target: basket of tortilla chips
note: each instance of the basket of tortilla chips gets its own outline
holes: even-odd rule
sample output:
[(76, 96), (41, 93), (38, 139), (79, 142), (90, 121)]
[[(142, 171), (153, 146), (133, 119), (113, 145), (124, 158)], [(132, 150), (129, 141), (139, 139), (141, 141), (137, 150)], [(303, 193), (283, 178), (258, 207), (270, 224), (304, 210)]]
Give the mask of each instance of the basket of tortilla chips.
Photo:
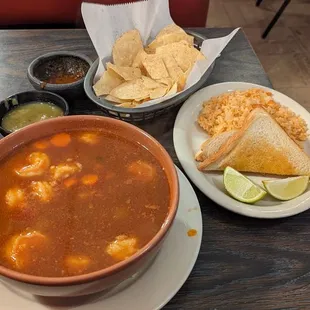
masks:
[(203, 74), (199, 81), (190, 87), (184, 90), (187, 79), (195, 63), (200, 60), (205, 60), (205, 56), (200, 51), (201, 44), (206, 38), (192, 31), (185, 31), (176, 25), (172, 24), (162, 29), (155, 38), (148, 46), (144, 47), (138, 30), (134, 29), (125, 33), (117, 39), (113, 46), (111, 62), (105, 63), (105, 70), (98, 80), (94, 81), (99, 63), (99, 59), (94, 63), (88, 72), (84, 82), (85, 91), (88, 97), (101, 108), (105, 115), (132, 122), (137, 122), (151, 119), (182, 103), (192, 94), (204, 85), (213, 68), (213, 65)]

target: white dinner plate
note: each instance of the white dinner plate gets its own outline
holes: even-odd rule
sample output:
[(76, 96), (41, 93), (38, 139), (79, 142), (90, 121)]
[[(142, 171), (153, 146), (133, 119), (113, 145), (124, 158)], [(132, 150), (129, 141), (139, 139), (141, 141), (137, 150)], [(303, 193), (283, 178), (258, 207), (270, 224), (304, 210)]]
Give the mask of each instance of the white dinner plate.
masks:
[[(159, 309), (169, 302), (170, 299), (174, 296), (184, 283), (188, 277), (196, 261), (200, 248), (203, 230), (201, 213), (199, 203), (195, 193), (189, 182), (180, 170), (177, 169), (180, 187), (180, 201), (175, 220), (161, 250), (150, 267), (134, 282), (120, 291), (119, 287), (114, 289), (117, 293), (113, 294), (113, 290), (108, 293), (98, 293), (94, 295), (80, 297), (64, 298), (38, 297), (19, 291), (0, 283), (0, 309), (11, 310), (54, 310), (59, 309), (66, 310), (70, 309), (85, 310), (101, 310), (105, 309), (112, 310), (150, 310)], [(196, 229), (197, 235), (193, 237), (189, 237), (187, 233), (189, 229)]]
[[(184, 103), (177, 116), (174, 127), (173, 137), (175, 150), (180, 162), (188, 176), (203, 193), (218, 204), (234, 212), (251, 217), (262, 218), (280, 218), (294, 215), (309, 209), (310, 205), (310, 193), (309, 189), (302, 195), (290, 201), (282, 202), (272, 198), (268, 195), (262, 200), (253, 205), (242, 203), (230, 197), (226, 192), (223, 185), (223, 172), (209, 172), (205, 173), (201, 172), (197, 169), (194, 157), (195, 153), (200, 149), (201, 143), (208, 138), (207, 133), (200, 128), (196, 121), (199, 113), (202, 107), (203, 102), (213, 97), (229, 91), (239, 90), (243, 90), (251, 88), (262, 88), (269, 91), (273, 94), (274, 100), (282, 105), (287, 107), (299, 115), (306, 121), (308, 128), (310, 128), (310, 113), (295, 101), (283, 94), (279, 92), (269, 88), (254, 84), (241, 82), (227, 82), (209, 86), (200, 90), (193, 95)], [(264, 177), (249, 175), (249, 178), (258, 184), (262, 185), (261, 181), (267, 178)], [(309, 155), (310, 151), (310, 143), (308, 139), (304, 145), (306, 153)]]

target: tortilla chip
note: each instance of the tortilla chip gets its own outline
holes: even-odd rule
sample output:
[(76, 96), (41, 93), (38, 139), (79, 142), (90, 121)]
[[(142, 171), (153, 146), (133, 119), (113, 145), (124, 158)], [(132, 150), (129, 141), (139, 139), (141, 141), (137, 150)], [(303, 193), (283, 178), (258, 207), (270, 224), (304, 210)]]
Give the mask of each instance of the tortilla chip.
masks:
[(146, 88), (153, 89), (162, 87), (162, 85), (156, 81), (148, 77), (144, 76), (141, 77), (144, 84)]
[(150, 99), (154, 99), (162, 97), (167, 93), (167, 87), (158, 87), (160, 88), (153, 89), (150, 93)]
[(156, 48), (170, 44), (182, 41), (187, 42), (189, 46), (193, 46), (193, 37), (188, 35), (185, 33), (170, 33), (172, 34), (167, 34), (155, 39), (155, 40), (150, 43), (148, 47), (151, 51), (156, 50)]
[(170, 78), (166, 78), (158, 79), (157, 82), (159, 83), (167, 86), (169, 90), (173, 84), (173, 82), (171, 78), (169, 77)]
[(183, 71), (178, 65), (176, 61), (173, 56), (169, 55), (163, 55), (162, 59), (163, 59), (165, 65), (170, 76), (174, 82), (178, 81), (179, 78), (182, 74), (183, 76)]
[(189, 69), (180, 76), (177, 82), (177, 90), (178, 92), (182, 91), (185, 87), (187, 79), (191, 71), (192, 67), (192, 65)]
[(127, 81), (134, 80), (142, 76), (141, 71), (139, 68), (125, 67), (118, 66), (111, 63), (107, 63), (107, 71), (111, 72), (111, 71), (115, 73), (120, 77)]
[(146, 101), (150, 100), (149, 97), (145, 97), (147, 98), (135, 98), (133, 101), (138, 104), (140, 104)]
[(177, 91), (179, 92), (183, 90), (186, 84), (187, 76), (186, 72), (185, 74), (184, 72), (179, 78), (177, 82)]
[(155, 54), (155, 50), (148, 47), (145, 47), (144, 50), (147, 54)]
[(169, 34), (174, 33), (185, 33), (185, 31), (180, 27), (175, 24), (171, 24), (161, 29), (159, 33), (157, 34), (156, 38)]
[(107, 71), (105, 71), (99, 80), (93, 85), (93, 89), (97, 97), (98, 96), (99, 97), (100, 96), (109, 94), (111, 90), (119, 85), (123, 82), (123, 80), (115, 75), (116, 74), (112, 74)]
[(169, 77), (169, 75), (163, 61), (160, 56), (153, 54), (155, 55), (147, 55), (143, 61), (142, 60), (143, 65), (147, 72), (150, 77), (156, 80), (157, 79), (159, 79)]
[(148, 46), (149, 50), (153, 51), (154, 50), (158, 47), (183, 40), (187, 42), (191, 47), (194, 43), (194, 37), (189, 35), (180, 27), (175, 24), (171, 24), (162, 29), (157, 35), (155, 39)]
[(134, 102), (130, 101), (126, 102), (123, 103), (118, 105), (120, 107), (129, 108), (133, 108), (137, 106), (138, 104)]
[(118, 98), (114, 97), (110, 95), (108, 95), (103, 99), (105, 99), (114, 103), (123, 103), (123, 101)]
[(187, 41), (190, 45), (194, 47), (194, 36), (188, 35), (187, 36), (187, 37), (185, 41)]
[(115, 65), (120, 66), (126, 67), (127, 66), (131, 66), (138, 52), (142, 49), (143, 49), (143, 46), (140, 34), (138, 30), (134, 29), (126, 32), (120, 37), (116, 40), (113, 47), (112, 52), (113, 61)]
[(110, 101), (111, 104), (114, 104), (119, 106), (128, 107), (134, 107), (140, 102), (136, 102), (131, 100), (122, 100), (117, 98), (110, 95), (109, 95), (105, 97), (105, 99)]
[(132, 100), (138, 98), (143, 99), (149, 97), (150, 91), (150, 89), (146, 88), (141, 78), (139, 79), (133, 80), (125, 82), (113, 89), (110, 93), (110, 95), (123, 100)]
[(185, 41), (181, 41), (179, 42), (170, 44), (156, 48), (156, 55), (160, 55), (160, 56), (164, 57), (164, 55), (169, 55), (173, 56), (177, 63), (180, 68), (185, 72), (194, 64), (197, 60), (205, 58), (203, 54), (195, 48), (193, 46), (189, 46), (187, 42)]
[(170, 90), (167, 92), (165, 96), (167, 96), (172, 95), (177, 93), (178, 89), (178, 84), (176, 83), (174, 83)]
[(143, 68), (142, 61), (143, 60), (144, 60), (147, 55), (147, 54), (143, 49), (139, 51), (136, 56), (132, 64), (132, 67), (139, 68)]

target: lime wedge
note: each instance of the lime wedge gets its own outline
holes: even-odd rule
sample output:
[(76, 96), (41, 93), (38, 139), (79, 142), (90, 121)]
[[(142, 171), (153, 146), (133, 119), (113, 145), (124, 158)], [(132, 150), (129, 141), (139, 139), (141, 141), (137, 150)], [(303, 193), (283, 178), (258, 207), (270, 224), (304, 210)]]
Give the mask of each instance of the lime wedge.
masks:
[(278, 180), (269, 180), (263, 181), (264, 186), (268, 193), (272, 196), (280, 200), (289, 200), (295, 198), (300, 195), (307, 189), (309, 181), (309, 176), (301, 176), (297, 177), (292, 177), (284, 179)]
[(224, 185), (229, 194), (236, 199), (242, 202), (249, 203), (254, 203), (260, 200), (267, 194), (265, 190), (260, 187), (256, 185), (250, 180), (246, 177), (234, 169), (230, 167), (226, 167), (224, 171)]

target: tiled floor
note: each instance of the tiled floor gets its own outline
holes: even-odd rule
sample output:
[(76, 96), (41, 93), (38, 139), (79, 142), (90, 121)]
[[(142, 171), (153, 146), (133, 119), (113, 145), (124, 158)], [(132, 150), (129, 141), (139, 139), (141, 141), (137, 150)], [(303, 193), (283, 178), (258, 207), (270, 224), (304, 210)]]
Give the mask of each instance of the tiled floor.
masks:
[(241, 26), (248, 37), (273, 84), (274, 88), (288, 95), (307, 107), (310, 111), (310, 0), (292, 0), (284, 13), (276, 25), (265, 40), (261, 39), (261, 34), (283, 2), (283, 0), (264, 0), (259, 8), (255, 6), (255, 0), (210, 0), (210, 7), (207, 22), (207, 27), (234, 27)]

